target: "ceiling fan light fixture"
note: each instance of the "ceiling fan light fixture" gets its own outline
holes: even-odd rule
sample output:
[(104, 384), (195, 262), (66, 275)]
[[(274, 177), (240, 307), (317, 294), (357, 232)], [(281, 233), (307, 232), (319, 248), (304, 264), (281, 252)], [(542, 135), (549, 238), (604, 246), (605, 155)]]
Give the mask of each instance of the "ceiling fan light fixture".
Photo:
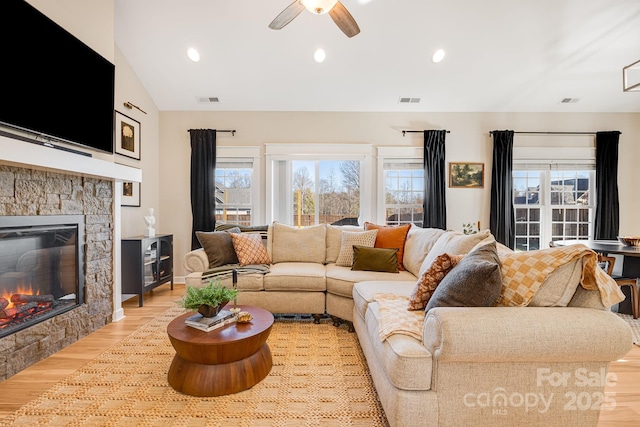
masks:
[(315, 14), (324, 14), (329, 12), (336, 4), (339, 0), (301, 0), (301, 2), (307, 10)]

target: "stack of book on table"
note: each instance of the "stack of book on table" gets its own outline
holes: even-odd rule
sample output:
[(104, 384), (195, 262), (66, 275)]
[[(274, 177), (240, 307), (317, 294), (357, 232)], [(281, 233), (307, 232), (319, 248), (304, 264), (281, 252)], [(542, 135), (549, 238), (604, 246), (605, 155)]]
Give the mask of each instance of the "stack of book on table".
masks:
[(222, 310), (214, 317), (205, 317), (198, 313), (195, 314), (185, 319), (186, 325), (208, 332), (226, 325), (237, 321), (237, 314), (229, 310)]

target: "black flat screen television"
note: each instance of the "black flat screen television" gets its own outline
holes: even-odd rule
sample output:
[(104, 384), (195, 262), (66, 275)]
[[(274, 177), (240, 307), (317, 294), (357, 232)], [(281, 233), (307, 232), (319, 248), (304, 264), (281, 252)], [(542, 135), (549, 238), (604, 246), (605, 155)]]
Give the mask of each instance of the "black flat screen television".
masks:
[(113, 154), (114, 112), (114, 65), (32, 6), (22, 0), (0, 0), (0, 124), (56, 139)]

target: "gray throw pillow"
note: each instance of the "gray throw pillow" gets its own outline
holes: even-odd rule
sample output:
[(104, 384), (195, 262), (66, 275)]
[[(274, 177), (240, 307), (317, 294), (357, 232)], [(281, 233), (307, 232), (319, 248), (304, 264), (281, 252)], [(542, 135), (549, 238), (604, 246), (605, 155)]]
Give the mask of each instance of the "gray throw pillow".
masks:
[(208, 257), (209, 261), (209, 268), (230, 264), (236, 264), (239, 262), (229, 233), (240, 233), (240, 229), (236, 227), (224, 231), (204, 232), (200, 231), (196, 231), (196, 236)]
[(354, 252), (352, 270), (373, 271), (382, 272), (399, 273), (397, 257), (398, 249), (396, 248), (373, 248), (355, 245), (353, 247)]
[(501, 265), (497, 254), (496, 243), (493, 242), (476, 248), (466, 255), (462, 259), (444, 278), (436, 288), (425, 309), (425, 313), (435, 307), (492, 307), (500, 295), (502, 286), (501, 271)]

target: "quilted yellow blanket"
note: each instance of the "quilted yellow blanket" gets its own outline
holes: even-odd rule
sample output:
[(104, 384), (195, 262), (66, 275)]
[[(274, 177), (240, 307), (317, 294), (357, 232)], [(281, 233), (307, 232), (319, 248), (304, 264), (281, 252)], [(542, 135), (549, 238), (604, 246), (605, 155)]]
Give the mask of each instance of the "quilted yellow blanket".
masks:
[(597, 264), (597, 256), (595, 252), (584, 245), (578, 244), (564, 247), (557, 247), (527, 252), (520, 252), (500, 253), (499, 255), (502, 266), (501, 272), (503, 285), (501, 294), (495, 305), (500, 306), (524, 306), (528, 305), (535, 293), (550, 274), (562, 265), (581, 258), (583, 267), (581, 282), (582, 287), (588, 290), (598, 290), (604, 307), (609, 307), (623, 300), (624, 296), (616, 282), (604, 271)]

